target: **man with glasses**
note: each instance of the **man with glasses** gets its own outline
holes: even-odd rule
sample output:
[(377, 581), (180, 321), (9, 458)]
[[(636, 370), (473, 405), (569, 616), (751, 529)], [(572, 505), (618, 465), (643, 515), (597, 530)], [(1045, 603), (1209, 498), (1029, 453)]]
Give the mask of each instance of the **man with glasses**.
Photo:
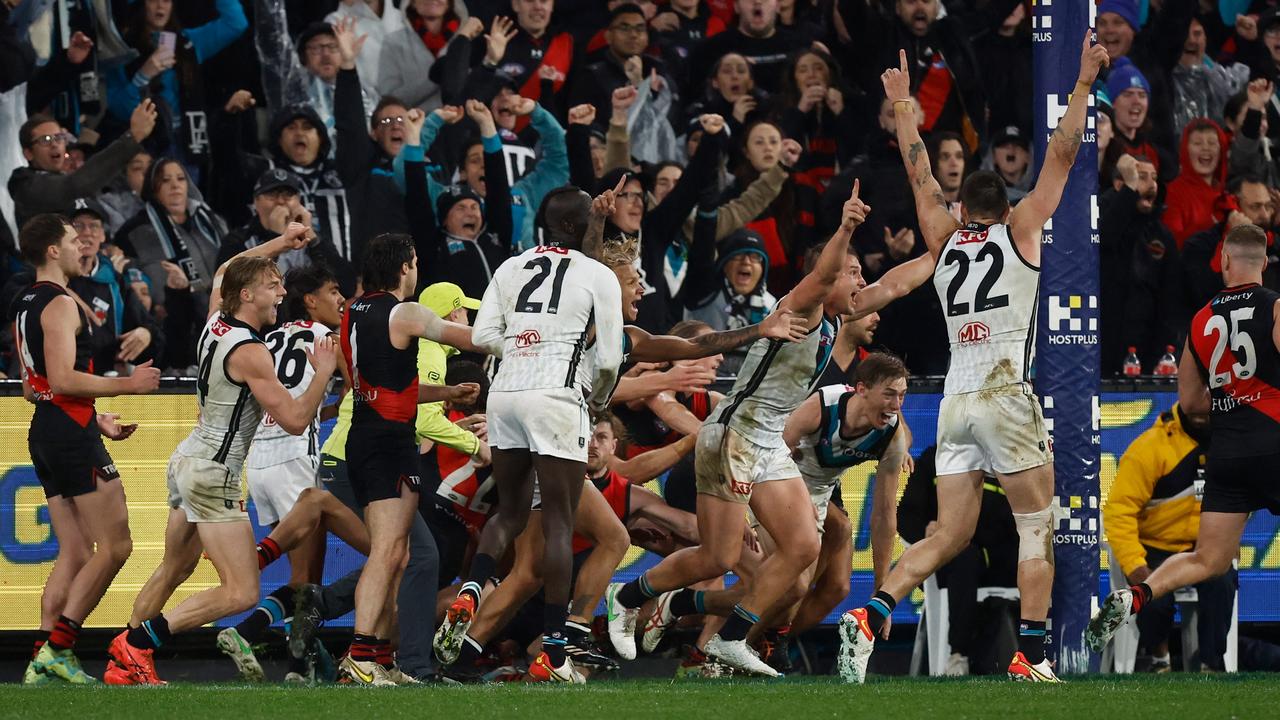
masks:
[[(1245, 174), (1234, 178), (1228, 183), (1226, 203), (1231, 209), (1224, 221), (1188, 238), (1181, 250), (1182, 265), (1185, 269), (1185, 305), (1178, 308), (1181, 317), (1188, 317), (1224, 288), (1221, 273), (1221, 249), (1223, 240), (1231, 229), (1244, 224), (1254, 224), (1270, 233), (1274, 232), (1277, 208), (1268, 185), (1260, 176)], [(1274, 242), (1267, 247), (1268, 265), (1263, 272), (1264, 286), (1274, 289), (1280, 288), (1280, 272), (1275, 264), (1278, 255)], [(1166, 341), (1158, 341), (1148, 352), (1163, 351)], [(1120, 362), (1116, 357), (1109, 357), (1107, 361)]]
[(37, 214), (64, 211), (74, 200), (97, 192), (125, 169), (131, 158), (142, 149), (140, 143), (150, 135), (156, 123), (155, 105), (145, 98), (132, 113), (128, 131), (110, 145), (94, 155), (77, 171), (67, 174), (64, 168), (67, 144), (75, 140), (49, 115), (35, 114), (20, 127), (19, 136), (24, 156), (30, 165), (15, 169), (9, 179), (8, 188), (15, 204), (15, 224), (20, 227)]
[[(335, 96), (337, 79), (342, 57), (335, 33), (337, 26), (324, 22), (317, 22), (308, 26), (299, 34), (296, 45), (299, 60), (307, 76), (307, 90), (310, 103), (322, 119), (336, 141), (335, 124)], [(373, 112), (378, 97), (372, 88), (361, 87), (361, 99), (366, 117)], [(354, 18), (350, 18), (350, 25), (354, 28)]]
[(113, 255), (104, 253), (106, 210), (93, 198), (80, 198), (75, 201), (68, 215), (80, 243), (80, 275), (71, 278), (67, 286), (85, 302), (95, 329), (92, 338), (93, 373), (101, 375), (130, 373), (117, 371), (117, 364), (135, 365), (146, 360), (157, 358), (163, 352), (164, 338), (160, 324), (144, 307), (141, 300), (128, 285), (126, 278), (132, 268), (129, 260), (117, 249)]
[[(661, 59), (645, 54), (649, 44), (649, 37), (645, 16), (639, 5), (628, 2), (616, 6), (611, 13), (611, 19), (604, 34), (607, 45), (603, 50), (601, 60), (589, 66), (579, 78), (574, 89), (571, 105), (590, 103), (602, 114), (612, 106), (612, 93), (617, 88), (637, 84), (636, 80), (653, 81), (650, 89), (655, 97), (650, 101), (660, 104), (674, 100), (672, 83), (665, 77), (666, 69)], [(654, 72), (659, 76), (655, 81)]]
[(355, 33), (354, 17), (333, 25), (333, 36), (339, 45), (340, 61), (334, 97), (335, 129), (339, 150), (336, 157), (338, 175), (346, 188), (352, 214), (351, 222), (352, 234), (356, 244), (348, 258), (358, 266), (363, 243), (381, 234), (407, 232), (409, 226), (404, 207), (403, 192), (396, 186), (393, 174), (393, 160), (405, 144), (407, 107), (404, 102), (390, 95), (383, 97), (370, 112), (361, 103), (361, 86), (356, 60), (364, 39)]

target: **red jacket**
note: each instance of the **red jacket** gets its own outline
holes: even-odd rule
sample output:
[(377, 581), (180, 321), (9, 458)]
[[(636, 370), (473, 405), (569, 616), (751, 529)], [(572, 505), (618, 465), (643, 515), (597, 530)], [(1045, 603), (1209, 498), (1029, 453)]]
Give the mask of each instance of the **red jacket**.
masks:
[[(1184, 128), (1179, 149), (1180, 173), (1167, 187), (1166, 206), (1162, 221), (1170, 231), (1180, 251), (1189, 236), (1212, 227), (1223, 218), (1219, 202), (1224, 194), (1227, 174), (1229, 142), (1225, 132), (1218, 124), (1209, 119), (1201, 118), (1192, 121)], [(1214, 185), (1207, 184), (1193, 169), (1188, 148), (1190, 134), (1207, 128), (1213, 129), (1218, 135), (1220, 150), (1218, 167), (1214, 174)]]

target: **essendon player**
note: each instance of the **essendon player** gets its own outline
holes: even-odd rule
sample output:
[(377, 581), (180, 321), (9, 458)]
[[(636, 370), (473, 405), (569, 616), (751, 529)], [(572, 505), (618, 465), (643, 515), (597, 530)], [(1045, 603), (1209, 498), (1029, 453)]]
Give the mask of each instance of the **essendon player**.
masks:
[(1176, 554), (1154, 571), (1144, 582), (1109, 594), (1091, 620), (1084, 636), (1091, 649), (1099, 653), (1120, 625), (1153, 599), (1226, 572), (1239, 550), (1241, 535), (1251, 512), (1265, 508), (1275, 515), (1280, 514), (1280, 305), (1280, 294), (1261, 286), (1263, 271), (1267, 264), (1267, 235), (1260, 227), (1246, 223), (1232, 229), (1223, 241), (1220, 265), (1225, 288), (1194, 316), (1179, 366), (1178, 379), (1179, 406), (1189, 413), (1208, 413), (1213, 434), (1197, 542), (1192, 551)]
[(424, 338), (472, 351), (471, 328), (443, 320), (423, 304), (403, 301), (413, 293), (419, 274), (413, 240), (408, 235), (387, 233), (373, 238), (364, 252), (362, 275), (364, 294), (348, 303), (343, 316), (341, 342), (353, 382), (354, 408), (346, 445), (348, 475), (356, 501), (363, 509), (372, 544), (368, 559), (356, 587), (354, 636), (347, 655), (339, 665), (339, 680), (360, 685), (394, 686), (390, 635), (396, 606), (394, 593), (404, 569), (410, 526), (418, 506), (421, 477), (414, 423), (418, 403), (417, 339)]
[[(240, 254), (220, 267), (214, 275), (209, 317), (198, 342), (199, 372), (196, 391), (200, 411), (194, 431), (177, 447), (167, 469), (170, 508), (163, 560), (136, 598), (129, 628), (111, 640), (105, 682), (120, 685), (159, 685), (152, 652), (175, 634), (254, 607), (259, 593), (259, 572), (253, 532), (241, 496), (241, 470), (263, 412), (270, 412), (282, 429), (293, 434), (305, 433), (317, 413), (328, 380), (338, 365), (333, 340), (318, 337), (305, 355), (316, 371), (306, 390), (296, 399), (278, 378), (272, 357), (258, 333), (276, 322), (277, 307), (286, 293), (272, 257), (305, 244), (311, 228), (291, 222), (283, 235)], [(164, 615), (160, 612), (179, 582), (191, 573), (202, 551), (213, 561), (220, 584), (191, 596)]]
[(33, 466), (44, 490), (59, 553), (41, 596), (41, 634), (22, 682), (39, 685), (54, 679), (78, 684), (96, 682), (83, 671), (73, 650), (83, 621), (94, 608), (129, 555), (132, 547), (124, 492), (115, 466), (104, 446), (101, 435), (120, 441), (130, 436), (137, 426), (118, 424), (116, 414), (96, 414), (94, 398), (146, 393), (158, 387), (159, 371), (144, 362), (127, 379), (93, 376), (92, 356), (94, 324), (86, 305), (66, 288), (69, 279), (80, 275), (80, 244), (69, 222), (59, 215), (37, 215), (22, 227), (19, 238), (23, 258), (35, 267), (36, 282), (16, 299), (14, 331), (21, 366), (24, 395), (35, 407), (27, 441)]

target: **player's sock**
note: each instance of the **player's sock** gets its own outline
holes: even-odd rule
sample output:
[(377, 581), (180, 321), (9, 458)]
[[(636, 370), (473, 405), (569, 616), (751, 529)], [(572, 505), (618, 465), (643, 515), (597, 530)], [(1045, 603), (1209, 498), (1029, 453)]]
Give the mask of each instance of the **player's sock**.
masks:
[(647, 577), (647, 572), (642, 574), (634, 580), (627, 583), (617, 593), (616, 598), (623, 607), (630, 609), (639, 608), (644, 602), (661, 594), (659, 591), (654, 590)]
[(1040, 621), (1021, 619), (1019, 627), (1018, 648), (1030, 664), (1034, 665), (1043, 662), (1045, 658), (1044, 643), (1046, 632), (1046, 621)]
[(33, 648), (31, 657), (34, 659), (42, 647), (48, 640), (51, 634), (51, 631), (39, 630), (37, 632), (37, 636), (33, 644)]
[(389, 639), (378, 639), (375, 648), (376, 662), (385, 668), (390, 669), (394, 664), (394, 657)]
[(1131, 614), (1135, 615), (1140, 612), (1143, 606), (1152, 599), (1153, 592), (1147, 583), (1143, 582), (1130, 586), (1129, 590), (1133, 591), (1133, 600)]
[(373, 636), (356, 633), (353, 638), (348, 650), (348, 654), (351, 659), (356, 661), (371, 662), (377, 662), (377, 650), (378, 638)]
[(464, 636), (459, 655), (453, 665), (463, 668), (472, 668), (476, 666), (483, 652), (483, 646), (469, 635)]
[(258, 642), (272, 624), (284, 621), (293, 615), (295, 589), (286, 585), (272, 591), (246, 619), (236, 626), (236, 630), (246, 641), (251, 643)]
[(257, 550), (259, 569), (260, 571), (272, 563), (280, 557), (282, 553), (280, 548), (276, 541), (269, 537), (265, 537), (261, 542), (257, 544)]
[(81, 630), (81, 623), (61, 615), (58, 619), (48, 639), (48, 643), (54, 650), (61, 650), (74, 648)]
[(473, 558), (468, 579), (459, 591), (459, 595), (466, 593), (471, 594), (477, 607), (479, 606), (482, 591), (484, 584), (494, 572), (496, 568), (496, 560), (490, 555), (483, 553), (477, 553)]
[(564, 627), (567, 639), (580, 646), (589, 643), (592, 635), (592, 631), (590, 627), (580, 622), (570, 620), (566, 622)]
[(565, 627), (567, 620), (568, 609), (564, 604), (548, 602), (544, 609), (544, 619), (543, 650), (547, 655), (553, 667), (559, 667), (564, 664), (566, 653), (565, 647), (567, 640)]
[(737, 604), (719, 632), (720, 638), (725, 641), (736, 641), (745, 640), (747, 634), (751, 627), (759, 621), (759, 616), (749, 611)]
[(686, 588), (676, 592), (671, 599), (668, 607), (672, 614), (678, 617), (705, 613), (705, 606), (704, 602), (705, 592)]
[(896, 601), (890, 594), (878, 590), (864, 607), (867, 611), (868, 623), (873, 635), (877, 635), (896, 606)]
[(138, 627), (129, 629), (125, 640), (133, 647), (141, 649), (156, 649), (170, 640), (172, 636), (166, 618), (161, 614), (149, 620), (143, 621)]

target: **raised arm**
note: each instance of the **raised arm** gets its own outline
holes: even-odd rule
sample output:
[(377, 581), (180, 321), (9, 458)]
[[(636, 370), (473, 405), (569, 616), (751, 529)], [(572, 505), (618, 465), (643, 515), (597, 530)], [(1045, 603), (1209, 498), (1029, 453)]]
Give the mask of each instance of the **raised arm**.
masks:
[(960, 226), (950, 212), (940, 187), (932, 172), (930, 159), (918, 129), (915, 103), (910, 94), (910, 77), (905, 50), (899, 50), (900, 67), (887, 69), (881, 77), (886, 95), (892, 102), (899, 148), (913, 193), (919, 224), (931, 253), (936, 256), (952, 233)]
[(928, 253), (896, 266), (887, 272), (878, 280), (857, 293), (854, 300), (855, 310), (853, 319), (858, 319), (880, 310), (891, 302), (908, 294), (932, 277), (936, 264), (936, 260), (932, 253)]
[(1088, 101), (1093, 83), (1101, 67), (1110, 63), (1108, 53), (1102, 45), (1093, 45), (1090, 31), (1086, 30), (1083, 42), (1079, 75), (1065, 113), (1053, 133), (1047, 146), (1045, 158), (1034, 188), (1011, 212), (1009, 221), (1017, 248), (1024, 258), (1035, 265), (1039, 263), (1042, 228), (1057, 209), (1083, 137)]
[(635, 326), (626, 328), (634, 343), (630, 358), (638, 362), (656, 362), (697, 359), (727, 352), (748, 344), (763, 337), (794, 342), (802, 341), (807, 335), (808, 325), (806, 318), (788, 309), (778, 308), (760, 323), (734, 330), (706, 333), (691, 339), (665, 335), (652, 335)]
[(223, 276), (227, 268), (236, 258), (261, 256), (274, 259), (287, 251), (304, 247), (317, 236), (309, 224), (290, 222), (283, 233), (269, 241), (243, 251), (232, 257), (218, 267), (213, 277), (208, 313), (208, 317), (221, 310), (221, 285)]
[(306, 355), (315, 372), (305, 391), (295, 399), (279, 381), (270, 354), (265, 345), (258, 343), (247, 343), (233, 350), (227, 359), (227, 368), (231, 377), (240, 379), (248, 385), (255, 398), (284, 431), (297, 436), (307, 430), (316, 415), (324, 396), (327, 383), (336, 368), (337, 360), (334, 340), (330, 337), (318, 338)]
[(813, 268), (781, 302), (779, 307), (785, 307), (800, 315), (808, 317), (819, 308), (832, 287), (847, 268), (850, 239), (855, 229), (865, 221), (871, 208), (859, 199), (860, 180), (855, 179), (850, 197), (843, 206), (841, 224), (830, 240), (826, 243)]

